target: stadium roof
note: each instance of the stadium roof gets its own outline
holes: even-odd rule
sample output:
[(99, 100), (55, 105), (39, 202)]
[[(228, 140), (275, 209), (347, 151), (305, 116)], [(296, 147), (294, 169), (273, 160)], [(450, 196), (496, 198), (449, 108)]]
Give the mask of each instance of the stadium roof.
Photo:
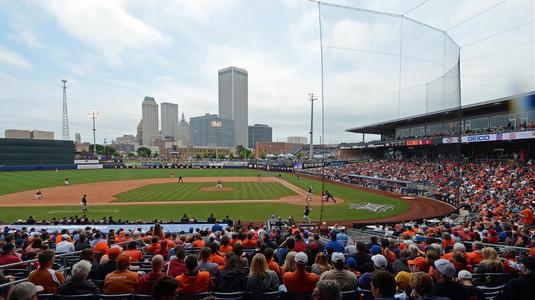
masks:
[(419, 124), (437, 122), (463, 117), (462, 118), (478, 115), (503, 111), (509, 108), (513, 102), (528, 98), (532, 104), (535, 100), (535, 91), (531, 92), (497, 99), (468, 105), (459, 108), (455, 108), (429, 113), (412, 116), (378, 123), (346, 129), (346, 132), (370, 134), (382, 134), (386, 132), (393, 132), (397, 128)]

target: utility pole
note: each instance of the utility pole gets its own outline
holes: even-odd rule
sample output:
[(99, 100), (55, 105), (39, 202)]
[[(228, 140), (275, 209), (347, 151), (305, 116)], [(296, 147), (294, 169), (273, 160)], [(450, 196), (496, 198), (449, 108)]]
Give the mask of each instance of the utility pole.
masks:
[(63, 79), (60, 81), (62, 82), (63, 96), (63, 140), (69, 140), (69, 133), (68, 114), (67, 104), (66, 91), (67, 88), (66, 85), (67, 80)]
[(310, 135), (309, 160), (313, 161), (313, 119), (314, 105), (314, 101), (316, 101), (319, 99), (313, 93), (309, 93), (309, 100), (311, 103), (311, 116), (310, 131), (309, 133)]
[(93, 135), (93, 142), (94, 140), (93, 147), (94, 145), (93, 152), (93, 156), (96, 156), (94, 155), (99, 153), (98, 152), (96, 148), (96, 134), (95, 119), (97, 119), (99, 115), (99, 112), (95, 110), (90, 110), (88, 113), (90, 118), (92, 119), (93, 129), (92, 127)]

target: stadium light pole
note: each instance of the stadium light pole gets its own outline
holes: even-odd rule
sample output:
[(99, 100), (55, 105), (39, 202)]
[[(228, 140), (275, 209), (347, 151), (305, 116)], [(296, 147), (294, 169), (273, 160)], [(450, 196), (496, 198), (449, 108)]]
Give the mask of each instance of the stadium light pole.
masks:
[(94, 145), (93, 151), (93, 155), (95, 155), (95, 152), (98, 156), (98, 152), (96, 148), (96, 132), (95, 121), (98, 117), (99, 116), (99, 112), (95, 110), (89, 110), (88, 114), (91, 119), (92, 119), (92, 123), (93, 127), (92, 126), (93, 136), (93, 147)]
[(218, 137), (218, 128), (220, 128), (222, 127), (222, 123), (221, 120), (217, 119), (211, 122), (211, 127), (214, 128), (215, 132), (214, 131), (216, 138), (216, 161), (218, 157), (218, 142), (219, 144)]

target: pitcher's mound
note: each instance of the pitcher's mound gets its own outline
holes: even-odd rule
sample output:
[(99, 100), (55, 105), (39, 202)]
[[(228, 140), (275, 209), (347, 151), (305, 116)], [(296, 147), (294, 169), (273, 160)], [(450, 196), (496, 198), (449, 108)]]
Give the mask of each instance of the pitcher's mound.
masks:
[(218, 189), (214, 187), (204, 187), (200, 189), (201, 191), (212, 192), (222, 192), (233, 191), (234, 189), (235, 188), (228, 187), (224, 187), (220, 189)]

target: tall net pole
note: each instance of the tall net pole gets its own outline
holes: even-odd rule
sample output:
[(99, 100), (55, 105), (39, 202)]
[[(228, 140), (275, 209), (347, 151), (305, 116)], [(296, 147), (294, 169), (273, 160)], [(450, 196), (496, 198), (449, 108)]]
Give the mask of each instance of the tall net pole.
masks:
[(63, 140), (69, 140), (69, 132), (68, 113), (67, 105), (66, 90), (67, 89), (66, 84), (67, 80), (63, 79), (60, 81), (62, 82), (63, 96)]

